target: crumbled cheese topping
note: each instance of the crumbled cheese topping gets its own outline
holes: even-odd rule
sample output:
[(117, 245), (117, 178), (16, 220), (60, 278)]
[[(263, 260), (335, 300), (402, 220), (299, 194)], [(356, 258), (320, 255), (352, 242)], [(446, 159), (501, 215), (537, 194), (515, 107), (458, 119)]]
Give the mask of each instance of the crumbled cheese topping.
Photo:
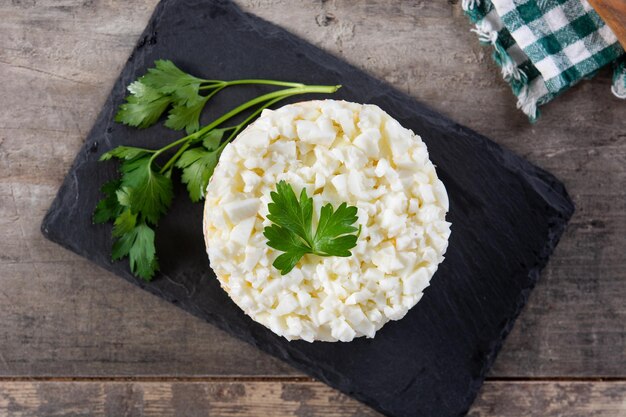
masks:
[[(375, 105), (364, 105), (342, 101), (326, 100), (297, 103), (274, 110), (266, 110), (231, 143), (225, 147), (206, 192), (204, 231), (211, 265), (225, 291), (245, 313), (277, 334), (291, 340), (349, 341), (360, 336), (372, 337), (388, 320), (399, 320), (420, 300), (447, 248), (451, 225), (444, 219), (448, 209), (448, 198), (444, 185), (439, 179), (422, 140)], [(322, 206), (329, 202), (336, 208), (342, 201), (357, 207), (361, 232), (351, 257), (322, 257), (309, 254), (304, 256), (292, 271), (283, 276), (271, 263), (282, 253), (267, 246), (262, 230), (271, 223), (267, 218), (270, 193), (282, 179), (290, 183), (298, 196), (304, 187), (314, 203), (314, 229)]]

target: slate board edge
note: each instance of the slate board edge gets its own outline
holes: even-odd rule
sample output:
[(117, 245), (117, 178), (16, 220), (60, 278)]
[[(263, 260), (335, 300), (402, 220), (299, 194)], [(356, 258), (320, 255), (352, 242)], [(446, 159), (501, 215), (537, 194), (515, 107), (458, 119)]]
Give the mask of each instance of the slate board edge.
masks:
[[(509, 169), (522, 172), (540, 195), (553, 189), (562, 196), (560, 207), (552, 207), (563, 216), (555, 216), (554, 224), (549, 231), (550, 235), (539, 257), (540, 261), (531, 270), (529, 275), (533, 283), (523, 290), (519, 298), (515, 314), (503, 325), (500, 338), (494, 342), (484, 366), (479, 375), (475, 380), (467, 398), (467, 403), (471, 404), (476, 396), (506, 337), (511, 330), (540, 274), (564, 231), (567, 223), (574, 211), (574, 207), (564, 187), (553, 175), (512, 153), (504, 153), (504, 148), (466, 127), (462, 126), (446, 117), (440, 115), (428, 108), (431, 115), (430, 122), (464, 135), (478, 136), (496, 154), (503, 160), (502, 165)], [(375, 399), (357, 392), (352, 392), (340, 383), (333, 383), (327, 375), (332, 373), (331, 369), (313, 369), (298, 359), (298, 353), (289, 349), (276, 349), (276, 346), (259, 346), (254, 339), (238, 332), (218, 316), (213, 316), (211, 324), (280, 359), (289, 359), (290, 365), (361, 401), (386, 415), (392, 416), (389, 411), (380, 406)], [(73, 176), (67, 175), (64, 180), (51, 206), (43, 220), (41, 230), (46, 238), (84, 257), (85, 255), (81, 248), (64, 242), (62, 236), (57, 236), (49, 230), (48, 225), (54, 222), (55, 208), (60, 206), (63, 195), (70, 196), (74, 194), (65, 190), (74, 186)], [(148, 44), (155, 31), (156, 23), (170, 1), (162, 0), (157, 6), (146, 28), (139, 39), (125, 66), (135, 67), (133, 60), (136, 51)], [(98, 125), (111, 117), (111, 111), (105, 110), (112, 102), (116, 92), (124, 89), (130, 81), (121, 74), (116, 81), (100, 113), (87, 137), (91, 137)], [(127, 273), (121, 276), (128, 281), (153, 294), (172, 302), (171, 298), (154, 288), (147, 286), (140, 280)], [(387, 93), (405, 101), (417, 101), (382, 81), (376, 80), (387, 89)], [(230, 1), (213, 1), (230, 8), (246, 20), (250, 16)], [(89, 143), (85, 143), (81, 148), (69, 171), (74, 171), (80, 164), (80, 152), (88, 151)], [(292, 33), (294, 43), (309, 43)], [(119, 276), (111, 263), (103, 268)], [(286, 31), (272, 23), (266, 22), (278, 31)], [(206, 321), (206, 318), (187, 310), (186, 311)], [(365, 71), (348, 64), (357, 71)], [(321, 53), (334, 54), (317, 49)], [(532, 171), (532, 176), (526, 171)]]

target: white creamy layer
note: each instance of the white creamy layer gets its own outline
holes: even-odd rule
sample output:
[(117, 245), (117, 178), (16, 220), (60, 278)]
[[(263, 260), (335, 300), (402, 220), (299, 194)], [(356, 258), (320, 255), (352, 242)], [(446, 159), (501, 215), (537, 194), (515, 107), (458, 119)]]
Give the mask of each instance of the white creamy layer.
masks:
[[(437, 176), (425, 145), (420, 138), (375, 105), (364, 105), (342, 101), (326, 100), (304, 102), (265, 111), (230, 144), (226, 146), (207, 189), (204, 217), (204, 233), (211, 265), (224, 289), (238, 306), (256, 321), (289, 340), (349, 341), (360, 336), (372, 337), (388, 320), (399, 320), (420, 300), (447, 248), (451, 225), (444, 219), (448, 209), (448, 197), (444, 186)], [(271, 224), (266, 218), (270, 194), (281, 179), (290, 183), (298, 196), (303, 187), (314, 200), (314, 229), (322, 206), (330, 202), (335, 208), (343, 201), (358, 208), (358, 224), (363, 228), (350, 258), (305, 255), (291, 272), (283, 276), (271, 263), (282, 253), (267, 246), (262, 229)]]

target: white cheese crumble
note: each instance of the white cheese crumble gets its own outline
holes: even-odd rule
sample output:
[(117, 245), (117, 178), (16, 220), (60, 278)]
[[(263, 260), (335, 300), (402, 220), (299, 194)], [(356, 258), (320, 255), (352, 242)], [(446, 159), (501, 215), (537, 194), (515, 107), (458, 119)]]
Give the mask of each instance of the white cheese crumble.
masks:
[[(296, 103), (274, 110), (266, 110), (230, 144), (226, 146), (206, 191), (204, 230), (210, 263), (225, 291), (245, 313), (277, 334), (291, 340), (350, 341), (356, 337), (372, 337), (388, 320), (399, 320), (420, 300), (447, 248), (451, 225), (444, 219), (448, 209), (448, 198), (444, 185), (438, 178), (422, 139), (376, 106), (331, 100)], [(361, 232), (351, 257), (324, 257), (305, 255), (291, 272), (283, 276), (271, 263), (282, 253), (267, 246), (262, 229), (272, 223), (266, 218), (270, 194), (281, 180), (291, 183), (297, 196), (304, 187), (314, 202), (314, 229), (322, 206), (330, 202), (335, 208), (343, 202), (357, 207)]]

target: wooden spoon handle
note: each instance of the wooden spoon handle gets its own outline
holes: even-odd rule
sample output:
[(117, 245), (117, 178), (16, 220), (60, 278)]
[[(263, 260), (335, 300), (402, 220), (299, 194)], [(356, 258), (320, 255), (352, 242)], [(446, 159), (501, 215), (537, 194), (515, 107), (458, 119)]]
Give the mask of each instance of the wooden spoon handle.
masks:
[(626, 49), (626, 0), (588, 0), (591, 5), (614, 32), (622, 45)]

